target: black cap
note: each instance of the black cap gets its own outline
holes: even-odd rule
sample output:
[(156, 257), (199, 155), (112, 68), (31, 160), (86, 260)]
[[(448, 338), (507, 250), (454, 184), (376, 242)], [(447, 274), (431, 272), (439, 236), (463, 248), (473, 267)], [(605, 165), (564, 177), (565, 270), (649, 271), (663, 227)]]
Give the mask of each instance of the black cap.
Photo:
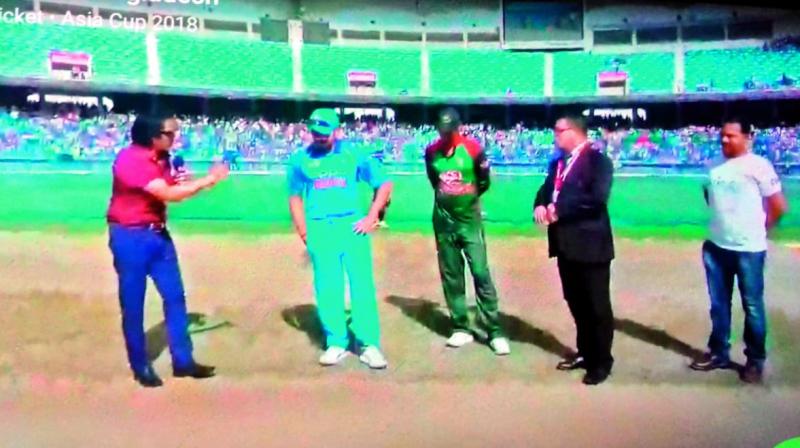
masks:
[(458, 111), (455, 109), (450, 107), (442, 110), (439, 114), (437, 124), (438, 131), (447, 133), (457, 131), (461, 123), (460, 117)]

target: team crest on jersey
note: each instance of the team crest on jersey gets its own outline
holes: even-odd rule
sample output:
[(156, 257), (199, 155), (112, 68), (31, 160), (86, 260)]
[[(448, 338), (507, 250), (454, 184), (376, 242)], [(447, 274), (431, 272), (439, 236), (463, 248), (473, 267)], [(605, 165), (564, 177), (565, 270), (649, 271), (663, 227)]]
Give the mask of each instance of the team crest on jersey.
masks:
[(346, 179), (342, 177), (327, 177), (323, 178), (315, 179), (313, 183), (313, 188), (317, 190), (321, 190), (333, 188), (342, 188), (346, 187), (347, 183)]

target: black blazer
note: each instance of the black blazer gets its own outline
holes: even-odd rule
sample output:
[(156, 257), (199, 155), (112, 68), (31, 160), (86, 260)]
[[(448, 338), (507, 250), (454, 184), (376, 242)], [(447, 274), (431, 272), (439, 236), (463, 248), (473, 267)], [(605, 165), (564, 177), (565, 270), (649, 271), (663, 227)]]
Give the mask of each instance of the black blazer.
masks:
[[(593, 263), (608, 262), (614, 258), (614, 245), (607, 206), (613, 177), (613, 164), (607, 156), (593, 148), (587, 147), (581, 154), (568, 174), (560, 192), (556, 205), (557, 221), (548, 227), (549, 255), (577, 262)], [(546, 206), (551, 203), (558, 162), (557, 158), (548, 165), (548, 176), (536, 195), (534, 206)]]

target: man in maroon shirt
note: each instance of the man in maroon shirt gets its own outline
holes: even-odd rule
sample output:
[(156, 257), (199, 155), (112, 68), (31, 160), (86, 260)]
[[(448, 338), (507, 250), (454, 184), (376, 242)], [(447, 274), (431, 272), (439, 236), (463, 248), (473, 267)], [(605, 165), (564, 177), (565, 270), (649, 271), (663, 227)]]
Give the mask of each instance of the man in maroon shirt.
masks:
[(163, 384), (148, 360), (143, 322), (144, 306), (147, 276), (151, 277), (163, 299), (167, 332), (175, 377), (207, 378), (215, 375), (214, 368), (196, 363), (192, 355), (192, 344), (188, 332), (188, 318), (185, 301), (185, 295), (175, 247), (166, 226), (166, 203), (181, 201), (213, 186), (229, 174), (225, 165), (214, 166), (206, 176), (192, 181), (186, 177), (174, 178), (171, 174), (169, 153), (179, 129), (177, 120), (146, 116), (138, 116), (131, 129), (132, 144), (118, 154), (113, 166), (113, 189), (107, 216), (109, 227), (109, 242), (119, 283), (119, 298), (122, 311), (122, 324), (130, 366), (137, 381), (145, 387), (157, 387)]

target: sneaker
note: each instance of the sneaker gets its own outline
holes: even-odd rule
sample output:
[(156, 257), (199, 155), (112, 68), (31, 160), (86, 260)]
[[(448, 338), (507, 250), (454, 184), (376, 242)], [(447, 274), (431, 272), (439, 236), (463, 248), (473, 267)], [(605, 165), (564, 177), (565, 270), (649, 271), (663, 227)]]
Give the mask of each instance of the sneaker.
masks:
[(343, 348), (335, 346), (331, 346), (321, 355), (319, 359), (319, 363), (324, 366), (333, 366), (338, 364), (348, 356), (348, 352)]
[(446, 342), (446, 346), (454, 348), (459, 348), (474, 341), (474, 337), (472, 334), (462, 331), (457, 331), (452, 334), (450, 338)]
[(496, 355), (501, 356), (510, 354), (510, 347), (508, 339), (504, 337), (496, 337), (491, 340), (489, 344), (492, 349)]
[(388, 365), (388, 363), (384, 356), (378, 348), (374, 346), (367, 346), (363, 351), (360, 357), (360, 361), (368, 366), (372, 369), (385, 369)]
[(377, 227), (381, 229), (388, 229), (389, 227), (388, 223), (387, 223), (384, 221), (380, 221), (377, 223)]
[(698, 359), (691, 363), (689, 367), (694, 370), (699, 371), (710, 371), (718, 369), (725, 369), (729, 368), (731, 364), (729, 360), (723, 359), (719, 357), (706, 353), (702, 358)]

